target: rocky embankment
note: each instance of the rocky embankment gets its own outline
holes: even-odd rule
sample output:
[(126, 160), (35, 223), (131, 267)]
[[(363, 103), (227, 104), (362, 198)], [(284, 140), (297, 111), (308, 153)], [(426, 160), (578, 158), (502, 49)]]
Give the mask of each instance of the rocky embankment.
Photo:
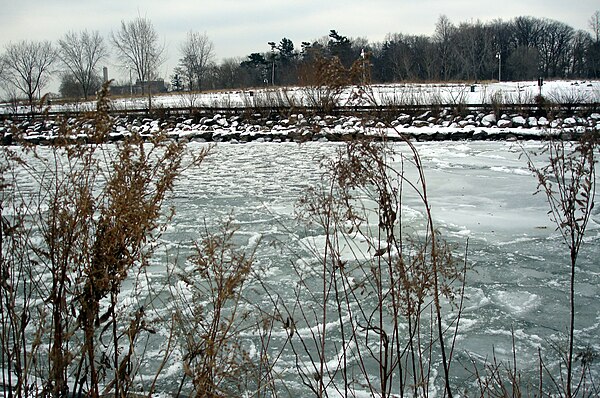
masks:
[[(600, 132), (600, 113), (592, 112), (585, 115), (575, 115), (551, 117), (516, 114), (503, 114), (474, 112), (459, 116), (447, 109), (438, 112), (428, 111), (413, 115), (400, 113), (391, 117), (388, 113), (384, 119), (376, 116), (346, 116), (293, 114), (289, 115), (255, 113), (242, 116), (221, 114), (167, 115), (151, 117), (129, 116), (115, 116), (108, 140), (114, 142), (135, 134), (148, 137), (162, 133), (175, 140), (206, 142), (227, 142), (340, 141), (363, 136), (384, 137), (390, 140), (399, 140), (403, 135), (418, 140), (463, 140), (542, 139), (550, 134), (565, 139), (573, 139), (587, 131)], [(22, 142), (41, 144), (49, 143), (61, 136), (74, 140), (85, 141), (94, 123), (80, 119), (56, 117), (41, 119), (15, 121), (8, 118), (0, 122), (0, 136), (4, 145)]]

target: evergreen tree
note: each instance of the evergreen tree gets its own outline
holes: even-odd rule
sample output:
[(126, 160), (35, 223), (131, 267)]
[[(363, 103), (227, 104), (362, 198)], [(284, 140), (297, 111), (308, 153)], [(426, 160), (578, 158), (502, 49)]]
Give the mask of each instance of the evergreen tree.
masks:
[(241, 62), (240, 66), (247, 72), (248, 76), (248, 81), (246, 82), (246, 86), (259, 86), (265, 84), (268, 80), (268, 67), (270, 63), (263, 54), (257, 53), (251, 53), (247, 58), (247, 60)]
[(178, 92), (183, 90), (184, 86), (182, 78), (180, 74), (179, 73), (175, 73), (172, 78), (171, 83), (171, 84), (173, 91), (177, 91)]
[(340, 35), (336, 30), (331, 30), (329, 36), (328, 48), (329, 54), (333, 57), (338, 57), (344, 67), (349, 68), (352, 64), (355, 57), (353, 56), (352, 49), (351, 41), (345, 36)]

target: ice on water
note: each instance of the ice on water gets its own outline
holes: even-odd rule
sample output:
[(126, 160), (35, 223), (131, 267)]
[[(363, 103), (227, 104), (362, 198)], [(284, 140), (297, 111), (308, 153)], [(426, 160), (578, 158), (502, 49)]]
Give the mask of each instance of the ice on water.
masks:
[[(509, 350), (511, 337), (514, 332), (518, 347), (535, 356), (536, 348), (546, 339), (556, 338), (566, 331), (568, 310), (568, 257), (561, 240), (547, 214), (547, 205), (542, 195), (535, 195), (536, 181), (528, 170), (521, 151), (539, 149), (539, 143), (519, 144), (500, 142), (431, 142), (415, 143), (423, 162), (428, 192), (436, 225), (460, 253), (464, 252), (468, 240), (468, 262), (473, 268), (468, 274), (464, 315), (465, 322), (458, 340), (458, 351), (471, 353), (473, 358), (489, 356), (494, 345), (500, 350)], [(322, 231), (299, 229), (294, 221), (296, 201), (308, 187), (319, 184), (322, 174), (319, 159), (333, 157), (340, 144), (251, 143), (243, 145), (218, 144), (200, 168), (187, 170), (176, 186), (171, 200), (178, 213), (164, 235), (165, 244), (173, 248), (189, 248), (205, 229), (217, 228), (225, 219), (233, 218), (240, 231), (236, 236), (239, 246), (257, 250), (257, 259), (266, 277), (285, 289), (294, 283), (290, 264), (310, 268), (311, 257), (297, 258), (285, 257), (277, 247), (264, 244), (276, 240), (289, 244), (305, 244), (319, 251), (323, 245)], [(600, 254), (600, 214), (595, 212), (578, 267), (579, 297), (578, 314), (581, 344), (588, 344), (600, 352), (597, 337), (600, 333), (600, 277), (597, 260)], [(407, 195), (403, 203), (404, 222), (417, 222), (422, 216), (417, 198)], [(155, 262), (150, 271), (155, 281), (166, 268)], [(188, 144), (192, 152), (205, 144)], [(416, 177), (414, 170), (407, 169), (409, 178)], [(398, 151), (409, 151), (398, 143)]]

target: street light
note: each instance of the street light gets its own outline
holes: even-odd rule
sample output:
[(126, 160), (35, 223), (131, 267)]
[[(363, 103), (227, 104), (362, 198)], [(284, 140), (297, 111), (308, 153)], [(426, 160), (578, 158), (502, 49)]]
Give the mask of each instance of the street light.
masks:
[(361, 55), (360, 53), (361, 58), (362, 74), (362, 84), (366, 84), (366, 75), (365, 71), (366, 55), (364, 48), (362, 49), (361, 50)]
[(267, 43), (271, 46), (272, 56), (272, 76), (271, 83), (272, 81), (272, 86), (274, 86), (275, 65), (275, 50), (276, 46), (275, 42), (269, 42)]
[(131, 96), (133, 96), (132, 81), (132, 73), (131, 66), (128, 66), (129, 76), (130, 95)]
[(501, 80), (501, 53), (499, 51), (496, 53), (496, 57), (498, 60), (498, 77), (499, 83)]

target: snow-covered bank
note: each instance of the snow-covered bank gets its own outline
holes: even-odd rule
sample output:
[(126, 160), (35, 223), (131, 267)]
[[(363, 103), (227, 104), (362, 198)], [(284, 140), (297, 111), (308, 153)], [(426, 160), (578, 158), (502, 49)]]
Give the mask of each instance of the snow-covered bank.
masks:
[[(393, 141), (403, 135), (419, 140), (469, 140), (538, 139), (551, 135), (571, 139), (586, 131), (600, 131), (600, 81), (550, 81), (539, 87), (536, 82), (509, 82), (478, 84), (411, 84), (375, 85), (364, 87), (348, 87), (335, 99), (335, 103), (347, 111), (362, 106), (382, 106), (386, 112), (335, 115), (310, 112), (294, 113), (293, 109), (311, 105), (310, 99), (325, 89), (300, 87), (202, 93), (182, 93), (159, 96), (152, 98), (153, 116), (115, 116), (110, 141), (117, 141), (131, 134), (152, 135), (161, 132), (176, 140), (207, 142), (220, 141), (244, 142), (255, 141), (338, 141), (360, 136), (384, 136)], [(27, 112), (27, 108), (10, 110), (8, 105), (0, 105), (0, 114), (4, 114), (0, 126), (0, 137), (5, 145), (21, 140), (36, 143), (50, 142), (60, 134), (79, 140), (88, 138), (73, 118), (59, 121), (56, 116), (42, 120), (24, 120), (22, 115), (12, 120), (10, 114)], [(114, 110), (144, 109), (148, 107), (148, 98), (121, 98), (110, 101)], [(52, 112), (79, 112), (96, 108), (93, 102), (52, 105), (47, 108)], [(546, 105), (531, 106), (540, 92)], [(234, 110), (234, 115), (217, 110), (224, 107)], [(174, 109), (184, 107), (187, 114), (178, 114)], [(568, 104), (567, 108), (553, 107), (555, 103)], [(287, 109), (288, 112), (274, 112), (273, 109)], [(484, 109), (473, 104), (487, 104)]]
[[(404, 136), (421, 141), (438, 140), (463, 140), (541, 139), (549, 135), (559, 136), (565, 139), (572, 139), (587, 131), (600, 131), (600, 113), (592, 113), (587, 116), (550, 117), (521, 114), (502, 114), (474, 112), (462, 116), (446, 109), (439, 111), (428, 111), (413, 115), (402, 113), (389, 120), (373, 117), (292, 114), (288, 117), (279, 114), (225, 115), (219, 113), (212, 115), (175, 115), (152, 118), (147, 117), (123, 116), (113, 118), (114, 125), (109, 136), (109, 141), (118, 141), (133, 134), (149, 137), (161, 133), (175, 140), (206, 142), (292, 141), (296, 142), (317, 141), (340, 141), (364, 136), (385, 137), (390, 140), (397, 140)], [(8, 118), (0, 123), (0, 135), (4, 144), (11, 144), (22, 140), (32, 143), (48, 143), (66, 131), (72, 140), (86, 140), (87, 136), (75, 118), (64, 120), (55, 119), (14, 121)]]

